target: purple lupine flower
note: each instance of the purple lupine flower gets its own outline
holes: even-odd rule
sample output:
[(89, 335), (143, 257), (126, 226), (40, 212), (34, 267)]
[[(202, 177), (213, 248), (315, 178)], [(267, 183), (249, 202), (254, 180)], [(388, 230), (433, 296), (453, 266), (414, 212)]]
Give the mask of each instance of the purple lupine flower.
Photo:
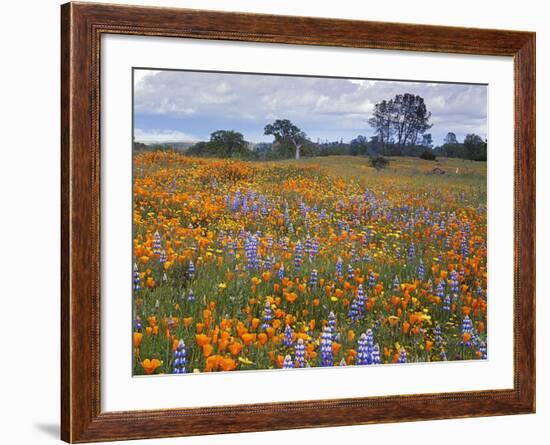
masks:
[(362, 239), (362, 246), (365, 250), (366, 249), (369, 247), (369, 233), (367, 232), (363, 234)]
[[(460, 345), (470, 347), (472, 347), (473, 343), (472, 342), (472, 338), (474, 337), (474, 333), (473, 324), (470, 318), (466, 315), (462, 320), (461, 333), (463, 337), (463, 339), (460, 343)], [(470, 338), (468, 341), (464, 341), (464, 334), (468, 334)]]
[(334, 339), (336, 335), (336, 332), (337, 318), (333, 311), (332, 310), (329, 314), (328, 319), (328, 327), (329, 327)]
[(445, 287), (442, 280), (440, 280), (436, 288), (436, 294), (440, 299), (444, 298), (445, 294)]
[(142, 328), (142, 325), (141, 318), (138, 316), (137, 315), (134, 321), (134, 329), (139, 332), (141, 332)]
[(288, 324), (287, 324), (284, 331), (283, 344), (287, 347), (291, 347), (293, 344), (293, 332), (292, 327)]
[(284, 359), (283, 364), (283, 369), (291, 369), (295, 367), (291, 357), (289, 354), (287, 354)]
[(480, 342), (479, 351), (481, 355), (481, 359), (486, 360), (487, 358), (487, 347), (485, 342)]
[(345, 358), (342, 358), (340, 362), (339, 361), (339, 366), (347, 366), (347, 364), (345, 360)]
[(278, 277), (281, 281), (284, 277), (285, 269), (283, 264), (282, 263), (278, 271)]
[(156, 255), (160, 255), (161, 251), (161, 239), (160, 235), (158, 231), (156, 231), (154, 235), (153, 244), (153, 253)]
[(312, 242), (312, 246), (310, 256), (310, 260), (312, 260), (318, 255), (319, 251), (319, 242), (317, 238), (314, 238)]
[(170, 333), (173, 329), (175, 325), (175, 321), (172, 315), (170, 313), (170, 315), (166, 323), (167, 323), (167, 327)]
[(451, 288), (452, 302), (456, 302), (458, 298), (459, 286), (458, 276), (456, 270), (452, 270), (450, 274), (449, 284)]
[(451, 310), (451, 300), (450, 295), (446, 295), (444, 298), (442, 309), (447, 312), (450, 312)]
[(408, 249), (408, 259), (411, 260), (414, 258), (415, 254), (415, 247), (413, 243), (411, 243)]
[(234, 243), (232, 238), (228, 238), (226, 245), (226, 250), (228, 255), (233, 256), (235, 255), (235, 252), (236, 242)]
[(365, 333), (362, 333), (358, 341), (357, 356), (357, 365), (365, 365), (369, 364), (368, 361), (370, 358), (367, 353), (367, 338)]
[(181, 338), (174, 353), (173, 374), (181, 374), (186, 373), (186, 367), (187, 361), (185, 343)]
[(342, 269), (343, 265), (343, 261), (341, 257), (338, 257), (336, 264), (336, 278), (339, 279), (343, 276)]
[(372, 330), (368, 329), (365, 333), (361, 334), (358, 344), (357, 365), (369, 365), (374, 363), (373, 355), (374, 347), (374, 336)]
[(373, 333), (371, 329), (366, 330), (366, 347), (367, 345), (366, 351), (368, 358), (368, 363), (366, 364), (372, 364), (372, 354), (374, 347), (374, 337)]
[(398, 363), (403, 364), (403, 363), (407, 363), (407, 353), (405, 349), (403, 348), (401, 348), (400, 354), (398, 359)]
[(286, 237), (282, 237), (279, 242), (280, 249), (284, 252), (288, 251), (288, 238)]
[(321, 367), (329, 367), (333, 366), (332, 336), (329, 326), (325, 326), (320, 336), (320, 345), (321, 349), (320, 353), (321, 359)]
[(194, 302), (195, 300), (195, 296), (192, 289), (189, 289), (187, 297), (187, 301), (190, 302)]
[(159, 262), (162, 264), (166, 263), (167, 259), (165, 250), (163, 249), (161, 252), (159, 259)]
[(365, 306), (366, 302), (364, 290), (362, 284), (359, 284), (357, 292), (357, 298), (356, 296), (358, 314), (360, 319), (364, 318), (365, 312)]
[(400, 282), (398, 277), (396, 275), (393, 281), (393, 290), (394, 292), (398, 292), (400, 289)]
[(310, 260), (312, 259), (311, 254), (312, 248), (312, 244), (311, 239), (309, 234), (308, 234), (305, 241), (304, 250), (305, 254), (308, 255)]
[(302, 245), (300, 241), (298, 241), (296, 245), (295, 250), (294, 266), (296, 271), (299, 272), (301, 268), (302, 262)]
[(357, 322), (358, 318), (358, 315), (357, 300), (358, 299), (354, 298), (351, 303), (349, 307), (348, 313), (348, 317), (352, 322), (353, 323)]
[(311, 273), (309, 281), (309, 285), (310, 291), (313, 291), (317, 285), (317, 283), (318, 273), (316, 269), (313, 269)]
[(372, 364), (379, 364), (381, 363), (380, 354), (380, 348), (378, 344), (376, 344), (375, 346), (374, 344), (373, 350), (371, 355), (372, 359)]
[(348, 267), (347, 280), (353, 280), (354, 276), (354, 270), (351, 264), (349, 264)]
[(376, 284), (376, 277), (373, 271), (372, 270), (369, 274), (368, 283), (368, 287), (374, 287)]
[(355, 322), (364, 318), (365, 310), (365, 302), (366, 304), (365, 296), (362, 284), (358, 286), (357, 294), (351, 304), (350, 309), (348, 313), (348, 317), (354, 322)]
[(194, 264), (192, 260), (190, 260), (189, 263), (187, 273), (189, 279), (193, 279), (195, 276), (195, 272), (196, 272)]
[(305, 367), (305, 346), (304, 342), (302, 338), (299, 338), (296, 343), (295, 350), (295, 358), (297, 363), (297, 367), (301, 368)]
[(140, 282), (141, 282), (140, 275), (138, 269), (138, 267), (136, 263), (134, 263), (133, 270), (133, 288), (135, 293), (141, 289)]
[(255, 270), (258, 266), (258, 238), (255, 234), (254, 236), (250, 236), (246, 239), (244, 248), (247, 261), (247, 266), (246, 264), (247, 269), (251, 270)]
[(266, 302), (264, 308), (263, 318), (263, 322), (261, 326), (261, 329), (267, 329), (270, 325), (271, 321), (273, 317), (273, 314), (270, 302)]
[(264, 263), (264, 268), (268, 270), (272, 270), (274, 268), (275, 264), (275, 257), (272, 255), (271, 255), (267, 257)]
[(425, 276), (425, 268), (423, 262), (421, 261), (419, 265), (418, 272), (418, 279), (421, 281), (423, 281)]

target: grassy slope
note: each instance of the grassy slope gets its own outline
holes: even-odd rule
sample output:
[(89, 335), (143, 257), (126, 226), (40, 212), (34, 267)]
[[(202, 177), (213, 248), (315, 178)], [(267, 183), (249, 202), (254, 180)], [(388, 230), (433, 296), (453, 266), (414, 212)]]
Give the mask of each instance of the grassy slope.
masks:
[[(353, 178), (359, 180), (368, 180), (369, 178), (392, 177), (403, 179), (407, 177), (414, 177), (425, 182), (439, 182), (462, 181), (483, 186), (486, 182), (486, 163), (453, 158), (440, 158), (436, 161), (428, 161), (411, 157), (390, 157), (389, 167), (378, 172), (369, 165), (369, 158), (350, 156), (329, 156), (325, 157), (304, 158), (299, 161), (293, 160), (279, 161), (283, 164), (306, 165), (317, 165), (329, 169), (330, 173), (346, 178)], [(439, 175), (430, 174), (435, 167), (443, 169), (447, 174)]]

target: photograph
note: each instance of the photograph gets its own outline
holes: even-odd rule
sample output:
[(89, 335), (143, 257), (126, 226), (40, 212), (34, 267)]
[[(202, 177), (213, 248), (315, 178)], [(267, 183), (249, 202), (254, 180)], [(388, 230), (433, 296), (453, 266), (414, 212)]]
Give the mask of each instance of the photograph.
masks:
[[(307, 442), (344, 441), (340, 427), (352, 426), (359, 436), (387, 442), (390, 436), (463, 443), (462, 427), (450, 433), (448, 418), (466, 426), (472, 437), (519, 438), (530, 423), (510, 416), (536, 412), (536, 294), (536, 99), (537, 47), (543, 22), (518, 21), (517, 9), (479, 4), (442, 13), (439, 3), (421, 8), (403, 1), (401, 7), (337, 8), (328, 14), (321, 4), (285, 11), (280, 1), (271, 10), (195, 5), (64, 3), (57, 15), (60, 88), (41, 88), (41, 93), (61, 94), (55, 105), (12, 134), (43, 134), (38, 124), (60, 135), (59, 206), (38, 198), (43, 182), (15, 180), (11, 183), (28, 188), (33, 197), (20, 202), (34, 213), (30, 217), (8, 205), (26, 234), (7, 240), (50, 239), (37, 221), (37, 204), (60, 210), (59, 273), (60, 303), (54, 311), (60, 318), (60, 437), (70, 443), (249, 433), (252, 441), (267, 433), (279, 444), (284, 430), (302, 430)], [(10, 166), (27, 168), (32, 157), (16, 142), (7, 145), (25, 159)], [(10, 299), (20, 302), (25, 278), (7, 280), (17, 286)], [(29, 275), (28, 258), (12, 263)], [(19, 96), (15, 110), (33, 111)], [(58, 61), (46, 52), (25, 51), (36, 56)], [(16, 77), (36, 74), (36, 69), (17, 70)]]
[(284, 370), (341, 366), (434, 366), (449, 361), (488, 360), (491, 345), (487, 337), (488, 314), (487, 271), (487, 154), (488, 86), (484, 84), (438, 82), (422, 79), (339, 78), (285, 74), (194, 71), (133, 67), (132, 210), (132, 264), (128, 264), (128, 280), (132, 280), (131, 342), (132, 376), (141, 376), (231, 371)]

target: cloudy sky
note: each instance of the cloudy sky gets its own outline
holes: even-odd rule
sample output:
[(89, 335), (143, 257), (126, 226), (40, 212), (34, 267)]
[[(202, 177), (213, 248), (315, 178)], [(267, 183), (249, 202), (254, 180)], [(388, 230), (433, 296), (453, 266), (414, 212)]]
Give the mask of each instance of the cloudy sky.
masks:
[(312, 141), (342, 139), (346, 142), (360, 134), (371, 136), (374, 132), (367, 122), (376, 103), (406, 92), (421, 95), (432, 115), (433, 126), (430, 131), (436, 145), (441, 143), (447, 132), (453, 131), (461, 141), (467, 133), (475, 133), (485, 138), (487, 130), (487, 86), (476, 85), (345, 79), (268, 75), (144, 70), (135, 69), (134, 74), (134, 137), (139, 142), (166, 142), (208, 140), (211, 133), (217, 130), (234, 130), (242, 133), (246, 140), (253, 142), (272, 142), (272, 137), (263, 135), (263, 127), (276, 119), (289, 119), (304, 131)]

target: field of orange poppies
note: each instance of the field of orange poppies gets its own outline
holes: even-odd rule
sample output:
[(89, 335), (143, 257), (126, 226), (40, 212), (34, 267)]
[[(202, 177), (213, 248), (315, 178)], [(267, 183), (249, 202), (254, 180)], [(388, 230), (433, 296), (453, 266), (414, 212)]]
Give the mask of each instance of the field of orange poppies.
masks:
[(392, 159), (388, 168), (378, 172), (369, 166), (368, 159), (344, 156), (273, 162), (255, 162), (194, 158), (173, 152), (153, 151), (134, 155), (133, 266), (133, 375), (361, 365), (376, 365), (480, 359), (487, 359), (486, 327), (487, 319), (487, 228), (485, 163), (443, 159), (437, 164), (446, 174), (433, 174), (434, 162), (408, 158)]

